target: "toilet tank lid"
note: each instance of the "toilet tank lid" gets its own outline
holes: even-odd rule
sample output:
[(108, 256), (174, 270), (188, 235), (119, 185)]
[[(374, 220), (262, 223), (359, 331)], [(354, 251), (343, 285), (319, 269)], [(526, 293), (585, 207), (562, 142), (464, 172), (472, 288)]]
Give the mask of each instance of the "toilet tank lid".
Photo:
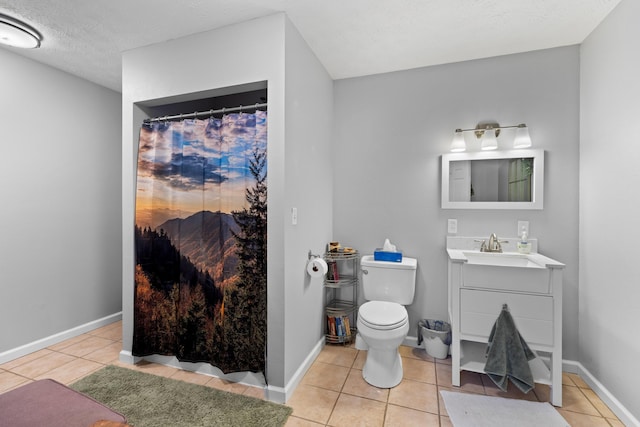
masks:
[(361, 260), (361, 266), (383, 268), (404, 269), (415, 270), (417, 267), (417, 260), (413, 258), (403, 257), (401, 262), (382, 261), (378, 261), (374, 260), (374, 255), (364, 255)]

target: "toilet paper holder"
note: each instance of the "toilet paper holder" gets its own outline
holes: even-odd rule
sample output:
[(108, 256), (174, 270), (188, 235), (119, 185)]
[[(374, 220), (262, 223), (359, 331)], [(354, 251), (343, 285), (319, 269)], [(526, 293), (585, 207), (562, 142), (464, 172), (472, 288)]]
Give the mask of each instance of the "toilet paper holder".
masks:
[[(313, 254), (311, 250), (309, 250), (308, 255), (308, 263), (314, 259), (319, 258), (321, 258), (321, 256), (316, 254)], [(317, 265), (316, 267), (315, 265), (311, 268), (313, 268), (313, 271), (318, 271)]]
[(306, 268), (307, 273), (312, 277), (321, 277), (327, 274), (328, 266), (325, 260), (321, 256), (313, 254), (310, 249), (308, 255), (308, 259), (307, 263)]

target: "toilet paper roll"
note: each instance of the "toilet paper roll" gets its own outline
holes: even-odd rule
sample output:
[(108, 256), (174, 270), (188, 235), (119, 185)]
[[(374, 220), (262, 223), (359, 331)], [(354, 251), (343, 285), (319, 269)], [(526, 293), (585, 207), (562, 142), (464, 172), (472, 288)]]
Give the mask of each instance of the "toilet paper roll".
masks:
[(325, 260), (321, 258), (312, 258), (307, 264), (307, 273), (312, 277), (321, 277), (326, 274), (328, 270), (328, 266)]

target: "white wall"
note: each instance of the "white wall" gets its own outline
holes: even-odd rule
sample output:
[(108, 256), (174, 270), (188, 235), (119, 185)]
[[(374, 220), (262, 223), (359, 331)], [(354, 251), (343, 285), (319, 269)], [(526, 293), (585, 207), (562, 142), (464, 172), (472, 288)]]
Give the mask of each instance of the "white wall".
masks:
[[(266, 81), (268, 86), (268, 236), (268, 283), (267, 382), (272, 387), (285, 388), (292, 374), (321, 337), (319, 329), (307, 327), (319, 323), (320, 302), (317, 289), (305, 282), (304, 269), (308, 249), (319, 250), (330, 237), (331, 183), (322, 183), (317, 201), (309, 200), (304, 190), (320, 179), (330, 166), (328, 162), (329, 130), (322, 129), (316, 134), (309, 134), (309, 127), (316, 122), (330, 129), (331, 83), (283, 13), (127, 52), (123, 55), (123, 187), (123, 346), (125, 351), (131, 351), (133, 324), (133, 237), (137, 135), (142, 120), (133, 104), (251, 83)], [(290, 209), (295, 203), (299, 208), (300, 226), (290, 227)], [(318, 163), (303, 155), (318, 153)]]
[(636, 418), (640, 420), (640, 395), (635, 388), (640, 377), (636, 369), (640, 352), (638, 329), (640, 322), (640, 286), (637, 269), (637, 243), (640, 239), (640, 228), (638, 224), (640, 176), (640, 145), (637, 137), (640, 114), (640, 56), (637, 42), (640, 38), (640, 3), (633, 0), (623, 0), (581, 46), (581, 127), (580, 160), (580, 315), (579, 360)]
[(0, 49), (0, 121), (2, 148), (0, 230), (0, 353), (25, 345), (119, 312), (121, 305), (120, 179), (121, 99), (118, 93), (15, 54), (5, 49)]
[[(415, 337), (418, 320), (425, 317), (447, 319), (447, 262), (445, 244), (448, 217), (458, 219), (458, 236), (488, 236), (493, 232), (502, 237), (516, 237), (518, 220), (530, 220), (530, 236), (539, 238), (539, 251), (566, 264), (564, 275), (564, 357), (575, 361), (578, 357), (578, 287), (578, 165), (579, 67), (578, 46), (560, 48), (335, 81), (334, 201), (334, 238), (369, 254), (388, 237), (408, 256), (418, 258), (418, 278), (414, 304), (408, 308), (411, 325), (409, 335)], [(527, 123), (535, 147), (546, 150), (544, 211), (446, 210), (440, 209), (440, 156), (448, 151), (455, 128), (474, 128), (479, 121), (495, 120), (504, 125)], [(505, 129), (498, 139), (499, 148), (506, 150), (514, 135)]]

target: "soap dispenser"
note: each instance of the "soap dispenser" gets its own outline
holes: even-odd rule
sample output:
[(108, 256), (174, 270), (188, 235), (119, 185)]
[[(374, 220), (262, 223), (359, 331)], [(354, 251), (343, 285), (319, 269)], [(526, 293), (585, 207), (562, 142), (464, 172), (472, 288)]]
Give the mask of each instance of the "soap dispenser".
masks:
[(520, 236), (520, 240), (517, 245), (518, 252), (524, 254), (529, 254), (531, 250), (531, 244), (528, 240), (528, 236), (527, 232), (526, 227), (522, 227), (522, 230)]

